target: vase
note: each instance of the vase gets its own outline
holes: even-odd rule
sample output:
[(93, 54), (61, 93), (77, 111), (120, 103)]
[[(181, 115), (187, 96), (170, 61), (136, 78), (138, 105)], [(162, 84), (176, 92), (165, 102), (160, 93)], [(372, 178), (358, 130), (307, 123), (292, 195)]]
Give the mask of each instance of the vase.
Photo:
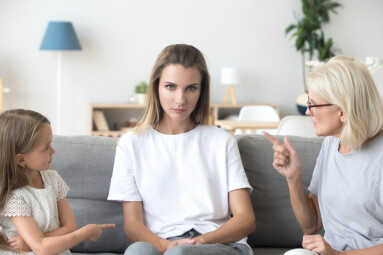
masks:
[(147, 100), (147, 94), (141, 93), (136, 93), (137, 101), (137, 103), (141, 105), (145, 105)]
[(301, 92), (298, 96), (296, 100), (296, 104), (298, 112), (302, 115), (305, 115), (307, 108), (308, 93), (306, 92)]

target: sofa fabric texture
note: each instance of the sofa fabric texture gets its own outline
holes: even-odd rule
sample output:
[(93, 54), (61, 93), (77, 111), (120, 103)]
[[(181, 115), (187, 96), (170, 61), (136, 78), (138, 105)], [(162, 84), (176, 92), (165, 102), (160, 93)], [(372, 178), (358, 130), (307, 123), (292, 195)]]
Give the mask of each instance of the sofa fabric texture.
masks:
[[(237, 141), (243, 164), (250, 183), (254, 190), (251, 195), (251, 200), (256, 218), (256, 230), (253, 234), (249, 235), (248, 242), (251, 247), (290, 247), (292, 248), (301, 247), (303, 233), (296, 220), (290, 203), (289, 192), (285, 177), (280, 174), (274, 169), (272, 165), (274, 153), (271, 143), (262, 136), (248, 136), (238, 136)], [(315, 163), (321, 147), (322, 138), (289, 137), (289, 140), (302, 160), (302, 166), (304, 186), (307, 193)], [(281, 142), (282, 136), (276, 136)]]
[[(117, 138), (89, 136), (54, 136), (52, 147), (56, 150), (51, 167), (58, 172), (70, 188), (67, 197), (76, 218), (79, 228), (89, 223), (116, 223), (116, 228), (105, 230), (99, 241), (95, 242), (86, 241), (71, 249), (73, 255), (111, 255), (122, 254), (130, 243), (127, 239), (123, 229), (123, 213), (121, 203), (107, 201), (108, 192), (113, 169), (114, 156), (117, 143)], [(272, 167), (273, 157), (272, 144), (261, 135), (240, 135), (236, 137), (243, 164), (250, 184), (254, 189), (251, 195), (251, 199), (256, 218), (257, 229), (253, 234), (249, 235), (248, 242), (256, 255), (280, 255), (292, 248), (301, 247), (302, 238), (303, 234), (294, 216), (290, 202), (288, 188), (285, 178)], [(321, 148), (322, 138), (289, 137), (290, 141), (302, 159), (304, 185), (307, 192), (317, 157)], [(282, 141), (283, 137), (275, 136)]]

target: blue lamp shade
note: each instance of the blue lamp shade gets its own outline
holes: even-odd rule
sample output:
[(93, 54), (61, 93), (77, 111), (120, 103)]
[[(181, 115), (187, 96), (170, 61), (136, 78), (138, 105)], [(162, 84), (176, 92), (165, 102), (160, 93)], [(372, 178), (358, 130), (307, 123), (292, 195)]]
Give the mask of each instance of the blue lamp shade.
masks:
[(73, 26), (71, 22), (49, 22), (48, 26), (46, 31), (41, 45), (40, 50), (82, 50), (81, 46), (77, 37)]

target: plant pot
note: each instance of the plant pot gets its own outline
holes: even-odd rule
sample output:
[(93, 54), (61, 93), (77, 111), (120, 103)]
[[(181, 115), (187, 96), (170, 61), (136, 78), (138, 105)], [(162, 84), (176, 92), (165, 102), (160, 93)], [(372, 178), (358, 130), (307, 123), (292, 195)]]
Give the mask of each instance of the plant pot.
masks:
[(298, 96), (296, 100), (296, 104), (298, 112), (302, 115), (305, 115), (305, 113), (307, 109), (307, 107), (308, 93), (304, 92), (301, 92)]
[(137, 102), (137, 103), (141, 105), (145, 105), (147, 100), (147, 94), (139, 93), (136, 94)]

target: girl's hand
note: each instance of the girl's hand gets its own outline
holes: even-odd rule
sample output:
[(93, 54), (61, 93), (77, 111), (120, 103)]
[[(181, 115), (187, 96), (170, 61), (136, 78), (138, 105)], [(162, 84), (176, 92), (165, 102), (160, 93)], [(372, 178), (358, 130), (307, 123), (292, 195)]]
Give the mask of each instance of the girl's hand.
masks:
[(287, 180), (293, 179), (299, 177), (301, 174), (302, 163), (298, 155), (286, 137), (284, 137), (284, 145), (277, 139), (273, 136), (267, 133), (268, 132), (263, 132), (264, 136), (273, 144), (274, 156), (273, 167), (281, 174), (286, 177)]
[(302, 244), (303, 248), (307, 249), (321, 255), (340, 255), (340, 252), (333, 249), (324, 239), (321, 235), (304, 235), (303, 238)]
[(91, 229), (91, 234), (88, 239), (89, 240), (93, 242), (96, 242), (100, 237), (102, 233), (102, 230), (108, 228), (114, 228), (115, 226), (115, 224), (90, 224), (86, 225)]
[(20, 235), (16, 235), (9, 239), (8, 238), (8, 242), (11, 247), (19, 250), (28, 252), (32, 251), (30, 247), (28, 246), (24, 240)]
[(204, 239), (202, 235), (198, 236), (192, 239), (195, 240), (195, 244), (199, 245), (200, 244), (205, 244), (205, 243)]
[(188, 238), (184, 239), (180, 239), (171, 241), (167, 240), (166, 241), (163, 246), (161, 253), (165, 253), (165, 252), (173, 247), (180, 245), (192, 245), (196, 244), (196, 241), (192, 239)]

